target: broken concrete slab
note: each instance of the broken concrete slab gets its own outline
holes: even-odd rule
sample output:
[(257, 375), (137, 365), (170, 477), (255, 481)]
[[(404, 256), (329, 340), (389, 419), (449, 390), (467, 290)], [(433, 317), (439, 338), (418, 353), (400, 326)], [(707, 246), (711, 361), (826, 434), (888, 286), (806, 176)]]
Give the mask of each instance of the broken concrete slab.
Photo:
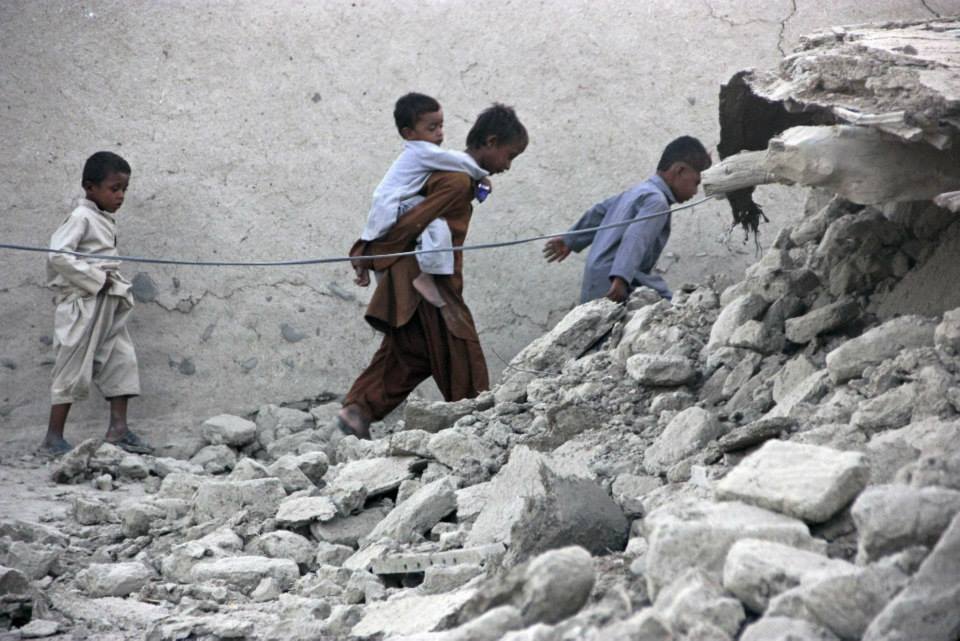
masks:
[(221, 414), (210, 418), (203, 422), (200, 427), (201, 434), (207, 443), (213, 445), (226, 445), (237, 448), (247, 445), (255, 439), (257, 427), (255, 423), (240, 417), (227, 414)]
[(663, 474), (672, 465), (689, 456), (711, 441), (723, 435), (726, 429), (712, 413), (698, 406), (693, 406), (682, 411), (672, 418), (662, 433), (645, 452), (643, 464), (646, 471), (654, 475)]
[(723, 574), (723, 587), (738, 598), (755, 613), (762, 613), (766, 608), (770, 599), (813, 577), (831, 574), (856, 572), (856, 567), (846, 561), (830, 558), (824, 555), (775, 542), (755, 539), (740, 539), (731, 547), (724, 563)]
[(479, 397), (452, 402), (437, 401), (433, 402), (426, 402), (416, 399), (409, 399), (404, 409), (404, 418), (405, 426), (413, 430), (420, 430), (430, 433), (436, 433), (451, 427), (461, 418), (477, 411), (482, 411), (493, 406), (493, 397), (489, 393)]
[(348, 516), (339, 516), (327, 521), (315, 521), (310, 524), (310, 532), (314, 539), (334, 544), (355, 547), (372, 532), (375, 527), (386, 517), (391, 508), (380, 506), (373, 506), (356, 514)]
[(383, 538), (405, 543), (414, 542), (444, 517), (456, 510), (456, 486), (448, 477), (425, 485), (402, 503), (396, 506), (379, 522), (365, 539), (366, 542), (375, 542)]
[(226, 520), (244, 509), (254, 517), (269, 518), (275, 515), (278, 504), (286, 498), (286, 493), (280, 480), (275, 478), (266, 478), (246, 481), (231, 481), (209, 480), (198, 486), (194, 499), (194, 513), (198, 520)]
[(777, 440), (770, 440), (746, 458), (716, 485), (717, 497), (721, 499), (738, 500), (783, 513), (813, 523), (823, 523), (849, 503), (866, 485), (869, 478), (869, 468), (864, 455), (857, 452), (844, 452), (822, 447)]
[(422, 572), (430, 568), (463, 565), (470, 565), (483, 566), (502, 557), (506, 549), (502, 543), (494, 543), (485, 545), (438, 552), (414, 553), (387, 553), (372, 561), (369, 565), (369, 570), (375, 574), (400, 574)]
[(794, 343), (803, 344), (810, 342), (818, 335), (834, 331), (845, 326), (858, 318), (860, 314), (860, 305), (853, 299), (844, 299), (813, 310), (802, 316), (792, 318), (785, 320), (785, 330), (786, 338)]
[(306, 538), (296, 533), (284, 530), (277, 530), (254, 537), (244, 546), (244, 551), (247, 555), (274, 558), (283, 558), (293, 560), (302, 571), (308, 571), (315, 566), (317, 550), (315, 544)]
[(397, 489), (402, 481), (413, 478), (414, 474), (413, 470), (418, 464), (419, 459), (415, 457), (405, 456), (401, 457), (382, 457), (350, 461), (342, 466), (330, 483), (332, 488), (344, 483), (353, 482), (361, 483), (366, 489), (368, 497), (374, 497)]
[(668, 387), (684, 385), (693, 382), (697, 376), (697, 372), (691, 360), (683, 356), (675, 355), (647, 354), (635, 354), (626, 360), (626, 371), (633, 379), (642, 385), (657, 387)]
[(687, 568), (698, 567), (718, 582), (722, 579), (723, 563), (730, 548), (738, 539), (755, 538), (779, 542), (808, 550), (818, 551), (820, 547), (811, 536), (806, 525), (800, 520), (739, 502), (717, 502), (692, 499), (684, 499), (669, 503), (651, 512), (644, 521), (649, 547), (646, 557), (646, 580), (649, 593), (654, 599), (661, 589)]
[(139, 590), (154, 577), (154, 572), (141, 562), (128, 562), (111, 564), (95, 563), (90, 565), (77, 574), (77, 584), (85, 593), (92, 597), (123, 597)]
[(492, 480), (487, 502), (478, 516), (467, 538), (466, 547), (499, 542), (506, 544), (510, 558), (520, 560), (552, 548), (572, 544), (581, 545), (592, 552), (602, 554), (610, 550), (622, 550), (626, 544), (629, 525), (623, 513), (602, 487), (592, 480), (558, 473), (551, 464), (549, 458), (524, 446), (518, 446), (512, 450), (509, 461)]
[(764, 298), (756, 294), (748, 293), (737, 298), (728, 303), (722, 310), (711, 328), (709, 340), (706, 347), (707, 351), (712, 351), (720, 347), (729, 345), (729, 339), (739, 327), (748, 321), (758, 319), (766, 310), (769, 304)]
[(282, 527), (297, 527), (309, 525), (315, 521), (329, 521), (338, 515), (337, 507), (329, 496), (309, 496), (305, 497), (293, 496), (284, 499), (278, 506), (275, 516), (278, 525)]
[(455, 620), (460, 609), (475, 593), (471, 590), (463, 590), (445, 594), (405, 596), (371, 604), (366, 607), (364, 616), (350, 631), (351, 635), (360, 639), (381, 638), (385, 636), (412, 634), (422, 632), (428, 632), (450, 626)]
[(894, 357), (905, 349), (932, 346), (937, 323), (921, 316), (905, 315), (888, 321), (867, 331), (859, 337), (849, 340), (827, 354), (826, 363), (832, 380), (836, 383), (841, 383), (861, 375), (866, 367), (878, 364), (886, 359)]
[(534, 340), (511, 360), (510, 365), (518, 369), (549, 370), (559, 370), (565, 361), (578, 358), (591, 346), (610, 331), (616, 321), (620, 319), (626, 311), (624, 307), (603, 298), (579, 305), (572, 310), (547, 333)]
[(215, 580), (221, 581), (235, 589), (248, 594), (254, 590), (264, 578), (271, 578), (276, 581), (280, 589), (284, 591), (290, 589), (300, 576), (297, 563), (290, 559), (253, 556), (236, 556), (207, 561), (201, 561), (194, 565), (191, 574), (192, 579), (199, 582)]
[(859, 496), (851, 508), (851, 514), (856, 525), (858, 537), (858, 563), (867, 563), (914, 545), (933, 546), (948, 526), (956, 514), (960, 513), (960, 491), (936, 487), (915, 488), (903, 485), (879, 485), (867, 488)]

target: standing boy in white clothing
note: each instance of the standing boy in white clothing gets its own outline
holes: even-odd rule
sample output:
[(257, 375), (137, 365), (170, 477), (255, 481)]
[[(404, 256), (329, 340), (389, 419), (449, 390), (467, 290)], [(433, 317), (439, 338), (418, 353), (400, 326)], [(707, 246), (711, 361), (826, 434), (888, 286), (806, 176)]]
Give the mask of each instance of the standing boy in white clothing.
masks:
[[(118, 271), (120, 261), (91, 259), (51, 251), (47, 261), (48, 286), (57, 291), (54, 336), (56, 358), (52, 374), (52, 404), (47, 433), (41, 446), (42, 452), (57, 455), (72, 449), (63, 436), (66, 419), (73, 402), (87, 398), (92, 382), (110, 402), (110, 419), (105, 439), (129, 452), (150, 453), (152, 449), (127, 427), (127, 400), (140, 394), (137, 357), (126, 326), (134, 302), (130, 284)], [(111, 152), (97, 152), (87, 159), (84, 167), (82, 184), (85, 196), (52, 236), (49, 248), (103, 256), (116, 256), (117, 227), (114, 215), (123, 203), (131, 172), (129, 164), (121, 157)]]
[[(417, 93), (408, 93), (396, 101), (394, 116), (397, 129), (405, 141), (403, 151), (394, 162), (374, 192), (373, 201), (361, 239), (371, 241), (381, 237), (395, 225), (398, 217), (424, 200), (420, 192), (433, 171), (449, 171), (466, 173), (489, 188), (488, 172), (484, 170), (465, 152), (443, 150), (440, 146), (443, 141), (443, 112), (438, 102), (432, 97)], [(429, 223), (418, 240), (417, 249), (450, 250), (421, 254), (416, 257), (421, 273), (413, 282), (414, 287), (427, 301), (439, 308), (445, 304), (433, 279), (433, 275), (451, 275), (455, 271), (450, 230), (445, 220), (436, 219)], [(355, 282), (364, 287), (369, 285), (369, 269), (359, 266)]]

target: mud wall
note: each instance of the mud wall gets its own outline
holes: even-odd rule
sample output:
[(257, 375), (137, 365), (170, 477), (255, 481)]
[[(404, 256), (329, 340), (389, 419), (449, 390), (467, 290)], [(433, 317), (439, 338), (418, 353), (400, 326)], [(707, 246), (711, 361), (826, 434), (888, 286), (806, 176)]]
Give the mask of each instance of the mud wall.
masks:
[[(392, 2), (138, 2), (38, 3), (16, 0), (0, 4), (0, 206), (0, 239), (42, 246), (77, 198), (83, 158), (101, 148), (127, 156), (134, 169), (131, 191), (121, 213), (121, 253), (194, 259), (254, 260), (342, 255), (362, 225), (370, 193), (399, 148), (390, 115), (393, 99), (412, 88), (434, 94), (445, 104), (448, 147), (459, 147), (476, 113), (495, 99), (515, 106), (531, 132), (531, 147), (497, 182), (495, 195), (477, 211), (469, 240), (481, 242), (564, 229), (593, 203), (647, 176), (667, 140), (690, 132), (712, 147), (717, 143), (717, 88), (734, 70), (750, 65), (773, 66), (802, 33), (832, 25), (960, 12), (960, 2), (939, 0), (729, 2)], [(346, 267), (210, 269), (128, 265), (141, 299), (132, 329), (141, 360), (144, 397), (132, 406), (133, 417), (177, 413), (199, 416), (222, 410), (244, 412), (264, 402), (343, 392), (376, 347), (379, 337), (360, 321), (368, 292), (353, 287)], [(493, 372), (573, 305), (578, 291), (582, 258), (552, 267), (541, 261), (538, 245), (467, 255), (467, 291)], [(0, 422), (41, 423), (47, 411), (52, 309), (50, 293), (43, 288), (43, 255), (2, 253), (0, 288)], [(673, 239), (661, 264), (673, 286), (714, 274), (739, 275), (755, 256), (736, 234), (723, 243), (729, 217), (724, 205), (715, 202), (675, 218)], [(800, 191), (769, 187), (757, 193), (774, 222), (763, 231), (768, 239), (799, 210)], [(102, 417), (100, 402), (76, 407), (74, 418)]]

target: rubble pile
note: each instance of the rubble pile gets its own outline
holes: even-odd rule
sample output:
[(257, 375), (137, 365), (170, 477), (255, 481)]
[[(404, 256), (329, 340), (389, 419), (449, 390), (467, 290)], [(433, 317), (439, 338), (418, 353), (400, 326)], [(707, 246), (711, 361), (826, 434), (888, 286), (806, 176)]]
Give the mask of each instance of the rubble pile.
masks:
[[(179, 442), (162, 457), (131, 455), (99, 441), (85, 441), (56, 464), (52, 476), (60, 483), (86, 483), (91, 491), (75, 496), (71, 520), (54, 526), (7, 520), (0, 523), (0, 626), (26, 638), (70, 629), (158, 641), (360, 639), (411, 641), (907, 640), (955, 641), (960, 633), (960, 409), (960, 308), (933, 315), (879, 313), (890, 292), (935, 257), (941, 238), (957, 230), (956, 216), (931, 204), (864, 203), (813, 188), (801, 222), (781, 233), (742, 281), (719, 292), (710, 285), (684, 286), (670, 302), (642, 288), (624, 306), (600, 299), (580, 306), (518, 355), (494, 390), (458, 403), (409, 401), (402, 419), (371, 442), (343, 436), (331, 427), (337, 403), (320, 404), (306, 411), (267, 404), (251, 419), (223, 414), (204, 421), (192, 442)], [(142, 484), (146, 498), (120, 504), (110, 499), (115, 484)]]

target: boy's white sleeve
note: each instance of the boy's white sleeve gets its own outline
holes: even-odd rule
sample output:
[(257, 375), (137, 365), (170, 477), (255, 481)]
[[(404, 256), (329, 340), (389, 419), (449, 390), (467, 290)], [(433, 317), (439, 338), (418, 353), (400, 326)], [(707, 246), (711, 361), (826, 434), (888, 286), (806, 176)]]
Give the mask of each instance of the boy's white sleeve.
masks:
[(469, 174), (475, 181), (487, 176), (488, 172), (480, 167), (470, 155), (461, 151), (446, 150), (435, 145), (431, 145), (418, 148), (418, 157), (426, 171), (447, 171), (465, 173)]
[[(48, 265), (71, 284), (88, 292), (95, 295), (101, 290), (107, 279), (106, 271), (83, 259), (72, 255), (57, 253), (48, 253)], [(87, 230), (88, 221), (84, 216), (71, 214), (56, 231), (51, 238), (50, 249), (76, 251)]]

